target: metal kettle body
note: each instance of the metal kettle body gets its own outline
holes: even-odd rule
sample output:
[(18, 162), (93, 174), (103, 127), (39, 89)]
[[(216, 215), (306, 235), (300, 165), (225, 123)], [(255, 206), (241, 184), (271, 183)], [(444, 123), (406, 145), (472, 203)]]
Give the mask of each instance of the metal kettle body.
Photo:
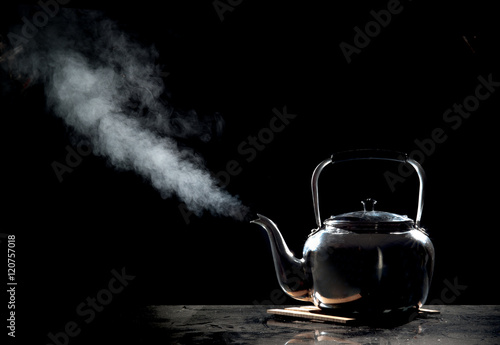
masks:
[(306, 241), (304, 252), (304, 267), (307, 268), (310, 285), (309, 293), (314, 304), (321, 308), (343, 308), (349, 310), (379, 312), (398, 309), (404, 309), (415, 306), (420, 307), (426, 300), (432, 277), (434, 261), (434, 248), (429, 238), (419, 230), (414, 229), (398, 233), (357, 233), (349, 231), (325, 228), (312, 236)]
[(313, 229), (304, 246), (302, 259), (296, 258), (288, 248), (276, 225), (268, 218), (261, 215), (252, 222), (261, 225), (269, 235), (275, 268), (281, 288), (290, 296), (298, 300), (311, 302), (318, 307), (324, 309), (340, 309), (345, 311), (377, 313), (419, 307), (424, 304), (428, 294), (434, 267), (434, 247), (426, 232), (420, 226), (423, 202), (424, 171), (417, 162), (408, 158), (403, 160), (385, 156), (379, 158), (364, 152), (361, 156), (353, 159), (381, 159), (406, 162), (410, 164), (417, 170), (420, 180), (419, 202), (416, 220), (392, 213), (370, 210), (357, 211), (330, 217), (322, 222), (320, 217), (317, 185), (319, 174), (326, 165), (343, 161), (331, 158), (320, 163), (314, 172), (312, 180), (313, 201), (318, 228)]

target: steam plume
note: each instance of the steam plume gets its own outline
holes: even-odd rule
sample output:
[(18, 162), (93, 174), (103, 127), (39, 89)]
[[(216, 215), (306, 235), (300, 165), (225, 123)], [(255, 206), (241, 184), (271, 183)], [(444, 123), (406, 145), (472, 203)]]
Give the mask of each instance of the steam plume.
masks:
[[(92, 143), (94, 154), (106, 157), (112, 165), (119, 169), (132, 170), (144, 177), (166, 198), (176, 195), (193, 212), (199, 215), (206, 210), (215, 215), (223, 215), (243, 219), (246, 209), (238, 199), (219, 187), (194, 151), (178, 145), (176, 138), (197, 135), (205, 142), (210, 133), (204, 130), (204, 124), (197, 122), (196, 112), (188, 112), (179, 114), (160, 97), (165, 89), (155, 61), (159, 55), (154, 48), (142, 46), (120, 31), (115, 23), (94, 12), (61, 10), (57, 17), (24, 46), (21, 54), (15, 59), (13, 68), (19, 72), (44, 83), (48, 102), (56, 115), (64, 119), (66, 124), (85, 137)], [(172, 126), (174, 119), (177, 125)]]

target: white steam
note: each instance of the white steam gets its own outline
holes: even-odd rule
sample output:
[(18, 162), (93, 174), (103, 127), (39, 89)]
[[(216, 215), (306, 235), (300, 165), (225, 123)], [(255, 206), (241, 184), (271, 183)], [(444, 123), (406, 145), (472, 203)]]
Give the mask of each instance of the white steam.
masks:
[(191, 112), (180, 114), (160, 98), (165, 89), (156, 64), (157, 53), (154, 49), (143, 47), (118, 29), (115, 23), (92, 12), (79, 12), (61, 11), (57, 18), (53, 18), (53, 22), (23, 47), (23, 53), (15, 60), (17, 71), (44, 83), (48, 102), (56, 115), (64, 119), (67, 125), (90, 140), (95, 155), (105, 156), (113, 166), (119, 169), (132, 170), (144, 177), (166, 198), (176, 195), (193, 213), (200, 214), (205, 210), (217, 215), (223, 215), (241, 219), (247, 210), (238, 199), (219, 187), (216, 182), (193, 151), (179, 146), (174, 138), (189, 136), (207, 137), (205, 124), (197, 122), (196, 113)]

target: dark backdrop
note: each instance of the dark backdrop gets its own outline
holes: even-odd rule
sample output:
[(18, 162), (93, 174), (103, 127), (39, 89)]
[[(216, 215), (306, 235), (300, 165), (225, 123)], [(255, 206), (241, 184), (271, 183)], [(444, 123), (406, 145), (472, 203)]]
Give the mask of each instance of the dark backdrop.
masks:
[[(413, 153), (429, 175), (423, 221), (436, 248), (436, 270), (428, 302), (468, 304), (499, 304), (495, 286), (498, 259), (497, 228), (497, 130), (500, 88), (494, 85), (489, 97), (475, 105), (473, 97), (480, 77), (498, 82), (498, 36), (492, 9), (479, 2), (439, 4), (422, 1), (400, 1), (401, 10), (367, 45), (346, 58), (339, 45), (343, 42), (354, 46), (355, 26), (362, 29), (374, 18), (370, 11), (386, 10), (390, 1), (342, 1), (326, 6), (323, 2), (257, 1), (234, 1), (220, 18), (212, 1), (122, 2), (118, 4), (72, 0), (65, 7), (100, 9), (147, 45), (154, 44), (160, 53), (159, 61), (164, 67), (163, 77), (173, 105), (208, 115), (217, 113), (225, 122), (224, 128), (209, 143), (189, 142), (204, 158), (213, 174), (225, 170), (227, 162), (236, 160), (241, 168), (228, 180), (227, 189), (255, 211), (272, 218), (278, 225), (290, 247), (299, 257), (308, 232), (315, 226), (309, 183), (314, 166), (334, 152), (359, 148), (383, 148)], [(20, 91), (19, 82), (2, 75), (5, 88), (2, 101), (3, 181), (3, 233), (16, 233), (17, 243), (18, 304), (25, 316), (34, 310), (57, 314), (48, 327), (56, 329), (75, 317), (76, 306), (108, 286), (113, 269), (135, 277), (119, 296), (113, 296), (113, 308), (139, 304), (252, 304), (270, 300), (278, 286), (266, 235), (258, 226), (208, 214), (184, 218), (176, 198), (164, 200), (147, 182), (133, 173), (115, 171), (103, 158), (87, 155), (60, 183), (50, 164), (65, 161), (68, 146), (74, 145), (63, 123), (47, 110), (41, 84)], [(322, 216), (360, 209), (360, 199), (376, 197), (379, 209), (415, 216), (418, 183), (414, 174), (390, 189), (384, 174), (388, 170), (398, 175), (398, 164), (347, 164), (325, 170), (321, 186)], [(237, 148), (251, 136), (268, 135), (274, 108), (295, 115), (281, 132), (274, 133), (252, 159)], [(474, 109), (467, 118), (446, 122), (443, 113), (468, 99)], [(21, 23), (22, 13), (12, 4), (2, 12), (4, 36), (12, 25)], [(295, 303), (277, 296), (279, 303)]]

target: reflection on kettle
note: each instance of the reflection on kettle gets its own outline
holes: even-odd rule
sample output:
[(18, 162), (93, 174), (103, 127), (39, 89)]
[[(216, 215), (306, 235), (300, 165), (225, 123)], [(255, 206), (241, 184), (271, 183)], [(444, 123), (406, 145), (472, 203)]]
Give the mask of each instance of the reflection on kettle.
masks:
[[(407, 157), (402, 160), (400, 153), (383, 151), (361, 150), (344, 154), (334, 155), (320, 163), (313, 172), (311, 184), (317, 228), (312, 231), (305, 244), (302, 259), (296, 258), (288, 248), (276, 224), (262, 214), (252, 222), (263, 227), (269, 236), (275, 268), (280, 286), (288, 295), (298, 300), (311, 302), (318, 307), (323, 309), (362, 313), (385, 313), (389, 311), (404, 311), (414, 307), (421, 307), (427, 298), (434, 267), (434, 247), (424, 229), (420, 227), (420, 220), (422, 215), (425, 174), (419, 163)], [(420, 183), (417, 212), (415, 221), (404, 215), (375, 210), (375, 201), (369, 199), (363, 202), (363, 210), (336, 215), (322, 221), (319, 206), (318, 179), (322, 170), (328, 165), (360, 159), (373, 160), (386, 160), (407, 163), (417, 171)]]

